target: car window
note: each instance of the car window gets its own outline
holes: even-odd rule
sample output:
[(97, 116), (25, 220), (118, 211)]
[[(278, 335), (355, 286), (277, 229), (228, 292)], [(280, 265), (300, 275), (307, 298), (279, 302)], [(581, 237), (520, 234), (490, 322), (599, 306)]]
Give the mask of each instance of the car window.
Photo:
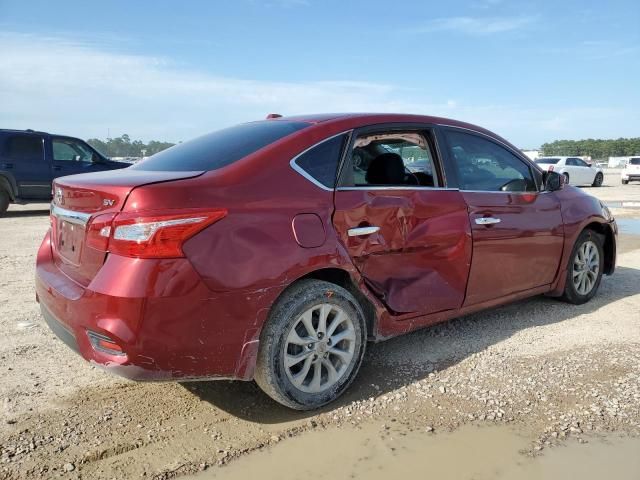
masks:
[(456, 165), (460, 187), (464, 190), (485, 191), (537, 191), (536, 185), (530, 167), (522, 160), (505, 148), (491, 141), (480, 136), (452, 130), (444, 130), (450, 154)]
[(93, 155), (93, 151), (83, 143), (70, 139), (57, 138), (52, 140), (53, 160), (56, 161), (67, 161), (92, 162)]
[(350, 157), (350, 162), (343, 180), (343, 184), (357, 186), (413, 186), (432, 187), (438, 184), (431, 147), (428, 139), (422, 132), (408, 131), (406, 132), (389, 132), (361, 135), (354, 142)]
[(629, 160), (629, 164), (634, 165), (640, 165), (640, 158), (633, 158)]
[(25, 161), (29, 162), (34, 161), (42, 161), (44, 157), (43, 152), (43, 143), (41, 137), (34, 135), (13, 135), (8, 137), (7, 137), (3, 151), (4, 157), (9, 160), (20, 161)]
[(535, 160), (535, 163), (542, 164), (556, 164), (558, 163), (560, 159), (558, 158), (540, 158)]
[(326, 187), (334, 188), (335, 186), (337, 171), (344, 145), (348, 137), (347, 133), (329, 139), (315, 146), (298, 156), (295, 160), (295, 164), (303, 170), (307, 174), (315, 180)]
[(589, 166), (586, 162), (581, 159), (575, 159), (576, 165), (582, 167), (589, 167)]
[(309, 126), (309, 123), (278, 120), (268, 120), (243, 124), (217, 131), (180, 144), (158, 153), (140, 162), (129, 168), (137, 170), (168, 171), (206, 171), (213, 170), (223, 167), (251, 154), (272, 143)]

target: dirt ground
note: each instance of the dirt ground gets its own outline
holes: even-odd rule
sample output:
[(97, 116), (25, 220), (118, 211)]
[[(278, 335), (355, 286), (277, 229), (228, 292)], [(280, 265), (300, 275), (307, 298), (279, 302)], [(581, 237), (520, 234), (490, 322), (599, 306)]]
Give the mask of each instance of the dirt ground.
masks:
[(618, 267), (614, 276), (604, 278), (598, 295), (588, 304), (574, 307), (549, 298), (539, 297), (466, 317), (369, 347), (357, 381), (337, 403), (315, 413), (292, 412), (268, 399), (252, 382), (212, 382), (140, 384), (120, 379), (87, 364), (50, 333), (41, 320), (33, 289), (35, 252), (48, 226), (47, 205), (12, 206), (0, 223), (0, 412), (0, 479), (47, 478), (107, 479), (140, 478), (164, 479), (205, 470), (217, 478), (266, 449), (293, 455), (299, 442), (324, 431), (361, 442), (360, 430), (374, 428), (398, 437), (419, 432), (434, 437), (471, 425), (508, 425), (525, 440), (523, 448), (534, 456), (552, 450), (562, 457), (562, 450), (550, 448), (571, 438), (585, 443), (598, 436), (624, 435), (632, 439), (640, 434), (640, 235), (631, 234), (640, 222), (640, 209), (623, 208), (623, 202), (640, 202), (640, 183), (621, 186), (617, 173), (606, 174), (604, 187), (586, 190), (617, 207), (612, 210), (625, 226), (619, 240)]

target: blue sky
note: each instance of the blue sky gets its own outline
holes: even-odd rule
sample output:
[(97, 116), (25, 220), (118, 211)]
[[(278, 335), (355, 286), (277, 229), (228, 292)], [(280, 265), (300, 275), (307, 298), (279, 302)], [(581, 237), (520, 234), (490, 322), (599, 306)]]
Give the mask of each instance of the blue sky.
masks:
[(269, 112), (288, 114), (335, 111), (383, 111), (431, 114), (471, 121), (495, 131), (524, 148), (561, 138), (609, 138), (640, 135), (640, 2), (636, 0), (602, 2), (568, 1), (512, 2), (493, 0), (435, 2), (419, 1), (258, 0), (214, 1), (0, 1), (0, 127), (31, 128), (86, 137), (116, 136), (126, 132), (133, 138), (181, 141), (230, 124), (262, 118)]

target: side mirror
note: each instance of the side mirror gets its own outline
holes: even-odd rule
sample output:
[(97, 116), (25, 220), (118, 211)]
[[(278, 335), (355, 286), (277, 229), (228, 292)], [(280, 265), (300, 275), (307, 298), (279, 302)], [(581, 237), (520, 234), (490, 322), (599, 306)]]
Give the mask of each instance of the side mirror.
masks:
[(543, 174), (544, 187), (546, 191), (556, 191), (562, 189), (566, 182), (565, 176), (553, 171), (548, 171)]

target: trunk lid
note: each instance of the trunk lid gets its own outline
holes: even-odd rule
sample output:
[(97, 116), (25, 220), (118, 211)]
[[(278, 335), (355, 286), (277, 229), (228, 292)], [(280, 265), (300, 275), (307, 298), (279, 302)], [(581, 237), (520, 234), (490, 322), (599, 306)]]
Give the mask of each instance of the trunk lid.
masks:
[(106, 256), (105, 252), (93, 248), (86, 243), (87, 228), (96, 217), (110, 214), (114, 216), (121, 211), (131, 191), (139, 186), (191, 178), (201, 175), (203, 171), (187, 172), (148, 171), (125, 169), (112, 171), (100, 172), (62, 177), (55, 180), (53, 186), (53, 199), (51, 207), (52, 247), (54, 260), (59, 269), (79, 284), (87, 286), (104, 263)]

